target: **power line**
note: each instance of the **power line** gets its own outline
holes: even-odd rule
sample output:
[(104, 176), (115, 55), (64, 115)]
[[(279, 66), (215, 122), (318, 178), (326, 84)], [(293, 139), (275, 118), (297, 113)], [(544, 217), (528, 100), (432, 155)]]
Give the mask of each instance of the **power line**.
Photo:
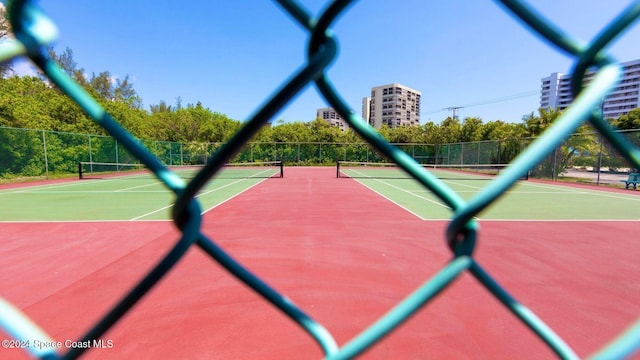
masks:
[(521, 98), (528, 97), (539, 94), (539, 90), (536, 90), (502, 97), (464, 105), (448, 107), (437, 110), (434, 110), (421, 115), (428, 115), (432, 114), (439, 113), (446, 110), (449, 111), (453, 111), (453, 115), (456, 116), (457, 110), (463, 108), (478, 106), (495, 103), (513, 100)]
[(537, 91), (532, 91), (508, 96), (494, 99), (481, 102), (474, 103), (466, 105), (463, 107), (468, 107), (477, 106), (494, 103), (512, 100), (531, 96), (540, 94), (539, 90), (535, 90)]

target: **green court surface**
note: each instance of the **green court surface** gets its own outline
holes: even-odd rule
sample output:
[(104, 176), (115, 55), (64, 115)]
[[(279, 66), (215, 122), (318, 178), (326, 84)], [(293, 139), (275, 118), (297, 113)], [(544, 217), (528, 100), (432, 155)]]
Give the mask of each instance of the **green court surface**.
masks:
[[(102, 178), (104, 179), (74, 180), (68, 182), (0, 190), (0, 220), (5, 221), (89, 221), (128, 220), (170, 220), (171, 206), (175, 200), (173, 193), (153, 178)], [(205, 212), (266, 179), (267, 178), (218, 178), (211, 181), (198, 195), (203, 212)]]
[[(484, 220), (640, 220), (640, 196), (634, 191), (612, 191), (539, 182), (529, 180), (519, 182), (497, 201), (479, 215), (479, 219)], [(427, 220), (443, 220), (452, 218), (451, 210), (415, 180), (411, 179), (383, 178), (360, 178), (354, 179), (421, 218)], [(442, 179), (445, 183), (467, 200), (478, 194), (492, 180), (466, 179)]]
[[(0, 220), (5, 221), (99, 221), (170, 220), (171, 204), (175, 201), (173, 193), (151, 177), (109, 177), (95, 179), (73, 180), (66, 182), (0, 190)], [(633, 191), (610, 191), (603, 189), (570, 186), (529, 180), (521, 181), (478, 216), (482, 220), (640, 220), (640, 193)], [(422, 186), (412, 179), (376, 177), (372, 178), (338, 179), (335, 186), (340, 186), (340, 181), (356, 181), (424, 220), (449, 220), (452, 216), (451, 210)], [(214, 179), (197, 195), (204, 213), (208, 210), (267, 179), (267, 177), (223, 177)], [(476, 195), (489, 183), (490, 179), (458, 178), (442, 180), (464, 198), (469, 199)]]

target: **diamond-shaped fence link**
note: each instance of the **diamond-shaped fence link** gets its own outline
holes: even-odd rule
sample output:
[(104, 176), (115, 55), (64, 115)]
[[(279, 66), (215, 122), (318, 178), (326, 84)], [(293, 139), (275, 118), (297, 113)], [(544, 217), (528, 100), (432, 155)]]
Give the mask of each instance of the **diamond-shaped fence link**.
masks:
[[(92, 144), (95, 148), (122, 147), (122, 154), (146, 165), (168, 189), (177, 195), (171, 216), (181, 232), (171, 251), (79, 341), (98, 339), (113, 325), (176, 264), (189, 248), (196, 246), (210, 256), (239, 280), (251, 288), (298, 324), (320, 347), (328, 359), (352, 358), (365, 351), (426, 305), (463, 273), (469, 273), (554, 351), (561, 358), (577, 358), (576, 353), (539, 318), (494, 281), (473, 256), (478, 227), (473, 217), (499, 198), (522, 177), (551, 155), (581, 124), (588, 122), (611, 144), (607, 151), (622, 157), (636, 168), (640, 168), (640, 149), (625, 137), (613, 131), (602, 117), (598, 105), (616, 85), (621, 75), (621, 69), (603, 49), (640, 17), (640, 1), (633, 2), (588, 44), (578, 42), (525, 3), (513, 0), (502, 0), (505, 11), (560, 51), (573, 58), (572, 85), (575, 96), (573, 104), (542, 136), (526, 146), (511, 163), (512, 165), (475, 197), (466, 201), (439, 179), (421, 167), (410, 154), (388, 143), (347, 106), (325, 72), (336, 57), (336, 39), (330, 28), (336, 19), (352, 2), (347, 0), (331, 2), (319, 17), (314, 17), (294, 0), (278, 0), (279, 5), (310, 34), (306, 63), (263, 103), (240, 130), (227, 142), (217, 147), (200, 173), (188, 184), (167, 169), (159, 157), (173, 159), (175, 151), (187, 152), (198, 158), (198, 149), (174, 149), (168, 144), (144, 144), (133, 137), (92, 98), (45, 55), (45, 47), (57, 37), (55, 25), (36, 5), (28, 1), (12, 1), (8, 8), (16, 40), (0, 44), (0, 62), (26, 55), (57, 86), (113, 137), (113, 143)], [(453, 213), (446, 232), (446, 241), (454, 256), (450, 262), (381, 318), (340, 348), (331, 334), (301, 309), (247, 270), (200, 230), (201, 212), (195, 195), (226, 162), (239, 154), (246, 156), (250, 152), (271, 152), (271, 156), (293, 157), (299, 149), (286, 148), (260, 149), (260, 144), (248, 148), (244, 146), (266, 122), (308, 84), (314, 84), (329, 105), (336, 109), (360, 137), (379, 153), (397, 164), (450, 207)], [(16, 339), (48, 339), (47, 334), (12, 305), (2, 300), (0, 304), (0, 327)], [(464, 159), (463, 143), (426, 151), (419, 156), (433, 156), (432, 162), (440, 162), (445, 156), (450, 164), (459, 161), (489, 162), (508, 157), (508, 143), (495, 148), (479, 145), (474, 159)], [(619, 358), (629, 356), (640, 346), (640, 321), (613, 340), (594, 356), (598, 358)], [(51, 348), (29, 349), (33, 356), (44, 358), (76, 358), (87, 349), (72, 349), (61, 355)], [(365, 147), (344, 149), (331, 148), (327, 158), (333, 159), (345, 152), (365, 154)], [(581, 84), (586, 68), (597, 70), (588, 87)], [(37, 132), (24, 141), (40, 141)], [(215, 149), (202, 149), (201, 154), (209, 154)], [(89, 146), (79, 142), (76, 146)], [(311, 148), (299, 151), (316, 151)]]

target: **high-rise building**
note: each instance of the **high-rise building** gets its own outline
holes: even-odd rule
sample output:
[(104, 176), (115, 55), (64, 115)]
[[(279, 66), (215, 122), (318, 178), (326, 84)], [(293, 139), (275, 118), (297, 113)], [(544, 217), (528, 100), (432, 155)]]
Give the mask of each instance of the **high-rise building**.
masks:
[(336, 110), (332, 108), (321, 108), (317, 109), (317, 113), (316, 118), (320, 118), (325, 120), (332, 126), (339, 127), (343, 131), (350, 128), (346, 120), (342, 118), (340, 114)]
[[(371, 96), (369, 100), (369, 115), (365, 118), (373, 127), (378, 128), (385, 126), (393, 128), (403, 126), (415, 126), (420, 124), (420, 114), (421, 92), (397, 83), (390, 84), (371, 88)], [(365, 114), (363, 110), (363, 118)]]
[[(640, 108), (640, 59), (619, 64), (623, 67), (623, 76), (620, 82), (610, 95), (605, 98), (603, 106), (604, 114), (604, 118), (611, 118), (615, 119), (633, 109)], [(573, 100), (573, 96), (570, 83), (571, 81), (570, 75), (559, 73), (552, 73), (550, 76), (542, 79), (540, 102), (540, 108), (547, 109), (547, 108), (563, 110), (569, 106)], [(596, 73), (588, 72), (585, 78), (585, 82), (590, 81)]]

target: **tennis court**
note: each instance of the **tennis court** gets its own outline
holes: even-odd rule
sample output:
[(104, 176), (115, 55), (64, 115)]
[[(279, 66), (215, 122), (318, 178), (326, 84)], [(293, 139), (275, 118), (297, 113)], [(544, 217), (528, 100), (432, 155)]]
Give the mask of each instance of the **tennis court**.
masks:
[[(13, 189), (0, 189), (0, 197), (4, 205), (0, 210), (0, 218), (4, 221), (78, 221), (139, 220), (169, 220), (173, 197), (158, 180), (149, 174), (124, 172), (96, 171), (84, 172), (84, 180), (30, 186)], [(640, 220), (640, 197), (633, 191), (617, 191), (585, 186), (581, 187), (548, 182), (523, 180), (518, 183), (497, 202), (477, 218), (484, 220), (583, 220), (587, 221), (610, 220)], [(452, 212), (444, 203), (414, 180), (400, 173), (398, 169), (387, 169), (347, 168), (343, 166), (340, 176), (352, 178), (423, 220), (448, 220)], [(198, 194), (204, 212), (271, 177), (281, 177), (282, 163), (260, 163), (223, 171)], [(446, 170), (435, 173), (454, 190), (467, 200), (479, 193), (492, 179), (494, 175)], [(184, 177), (190, 176), (190, 172), (182, 172)], [(102, 165), (107, 169), (115, 164)]]
[[(571, 184), (562, 185), (556, 182), (548, 182), (523, 179), (506, 192), (504, 196), (476, 218), (484, 220), (587, 220), (591, 221), (606, 220), (640, 220), (640, 199), (636, 192), (601, 188)], [(433, 194), (392, 164), (345, 163), (338, 167), (338, 176), (342, 177), (353, 178), (422, 219), (429, 220), (445, 220), (451, 217), (451, 209)], [(429, 169), (467, 201), (478, 194), (498, 175), (500, 170), (504, 171), (506, 165), (476, 165), (474, 166), (441, 166)]]
[[(139, 165), (125, 164), (88, 164), (83, 164), (82, 180), (22, 187), (15, 189), (0, 190), (0, 197), (4, 205), (0, 211), (0, 218), (4, 221), (51, 221), (170, 220), (170, 206), (175, 199), (158, 180)], [(252, 164), (240, 164), (228, 165), (204, 188), (199, 192), (198, 197), (205, 212), (223, 202), (268, 178), (282, 176), (282, 162), (261, 162)], [(183, 166), (172, 168), (174, 172), (186, 180), (190, 179), (200, 167)]]
[[(412, 188), (406, 179), (359, 179), (337, 178), (333, 167), (286, 168), (284, 178), (215, 179), (200, 196), (205, 212), (202, 226), (223, 248), (322, 323), (344, 344), (378, 319), (447, 263), (451, 256), (441, 238), (448, 222), (424, 215), (443, 208)], [(143, 221), (167, 219), (169, 198), (156, 192), (153, 181), (120, 177), (41, 184), (1, 190), (0, 197), (14, 205), (25, 203), (21, 217), (6, 210), (1, 218), (14, 217), (0, 224), (5, 240), (0, 248), (3, 296), (30, 316), (55, 339), (77, 339), (169, 249), (178, 234), (171, 221)], [(539, 220), (535, 212), (524, 222), (528, 207), (506, 197), (503, 201), (524, 219), (480, 219), (484, 234), (476, 257), (511, 293), (557, 331), (581, 355), (589, 354), (634, 321), (640, 311), (638, 296), (638, 221), (623, 221), (626, 215), (603, 214), (600, 221), (582, 221), (588, 217), (576, 210), (564, 215), (548, 207), (549, 212), (571, 220)], [(113, 343), (113, 347), (93, 348), (85, 355), (97, 359), (132, 357), (298, 359), (323, 357), (319, 348), (296, 325), (198, 251), (191, 251), (133, 311), (103, 337)], [(527, 349), (527, 358), (555, 358), (554, 354), (471, 277), (463, 276), (430, 305), (365, 354), (365, 358), (523, 358), (522, 349)], [(587, 203), (638, 201), (640, 192), (575, 188), (524, 181), (515, 188), (529, 199), (540, 195), (531, 191), (568, 195), (563, 199), (577, 208)], [(9, 358), (22, 359), (24, 354), (18, 349), (4, 353)], [(225, 193), (210, 197), (207, 191)]]

